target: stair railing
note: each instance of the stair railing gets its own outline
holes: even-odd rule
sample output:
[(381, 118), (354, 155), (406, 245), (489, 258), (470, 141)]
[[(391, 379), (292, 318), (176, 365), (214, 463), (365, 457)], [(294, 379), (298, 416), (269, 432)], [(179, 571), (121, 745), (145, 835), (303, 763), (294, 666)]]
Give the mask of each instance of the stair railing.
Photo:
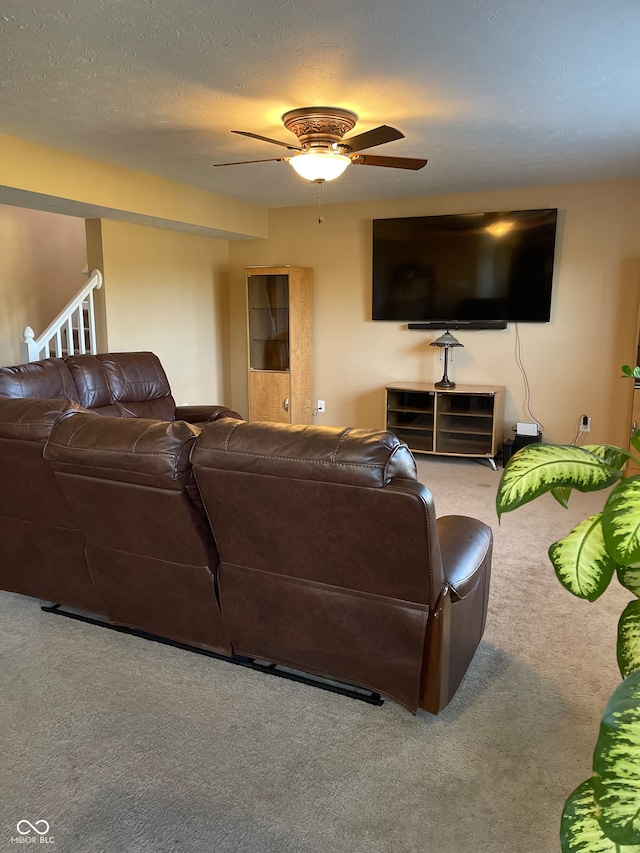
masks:
[(36, 340), (33, 329), (29, 326), (24, 329), (21, 347), (21, 355), (23, 363), (30, 362), (45, 358), (76, 354), (97, 353), (97, 345), (95, 324), (94, 291), (102, 286), (102, 273), (94, 269), (83, 289), (76, 295)]

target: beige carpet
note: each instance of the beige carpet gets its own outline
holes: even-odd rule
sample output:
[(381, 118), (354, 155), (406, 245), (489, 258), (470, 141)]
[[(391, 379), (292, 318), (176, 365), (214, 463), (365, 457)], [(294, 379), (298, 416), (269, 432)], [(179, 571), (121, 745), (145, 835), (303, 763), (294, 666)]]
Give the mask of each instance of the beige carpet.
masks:
[(489, 616), (485, 639), (453, 703), (437, 719), (422, 712), (415, 718), (389, 701), (379, 708), (157, 644), (41, 613), (34, 600), (0, 592), (0, 852), (25, 848), (13, 841), (19, 820), (47, 820), (57, 853), (165, 853), (365, 853), (556, 853), (559, 818), (564, 797), (588, 775), (600, 714), (618, 678), (615, 657), (616, 622), (628, 595), (616, 587), (592, 606), (573, 598), (560, 587), (546, 558), (547, 545), (601, 505), (601, 497), (574, 495), (571, 511), (564, 511), (549, 497), (496, 523), (494, 501), (499, 475), (483, 462), (424, 458), (419, 463), (422, 481), (434, 491), (437, 512), (475, 515), (493, 525), (496, 539)]

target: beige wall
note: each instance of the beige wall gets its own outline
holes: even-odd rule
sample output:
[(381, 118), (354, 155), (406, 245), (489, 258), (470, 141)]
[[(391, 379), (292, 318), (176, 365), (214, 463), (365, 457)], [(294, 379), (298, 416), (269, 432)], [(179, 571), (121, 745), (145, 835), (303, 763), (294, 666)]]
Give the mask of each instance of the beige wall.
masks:
[[(326, 400), (327, 413), (316, 417), (317, 423), (380, 427), (383, 422), (383, 386), (393, 380), (434, 381), (443, 374), (437, 351), (428, 345), (439, 333), (409, 332), (401, 324), (370, 321), (371, 218), (555, 206), (560, 210), (558, 251), (551, 324), (520, 326), (522, 354), (529, 380), (533, 413), (546, 427), (545, 439), (557, 442), (572, 442), (580, 413), (592, 416), (592, 440), (622, 444), (627, 438), (631, 395), (630, 383), (620, 378), (619, 365), (635, 361), (640, 273), (640, 180), (547, 187), (327, 206), (323, 225), (318, 225), (316, 206), (271, 210), (268, 240), (233, 242), (103, 219), (99, 222), (103, 265), (90, 258), (90, 266), (100, 266), (104, 273), (110, 350), (152, 349), (165, 364), (177, 401), (229, 403), (246, 415), (246, 328), (243, 269), (248, 264), (296, 264), (315, 268), (315, 396)], [(25, 324), (45, 326), (80, 285), (61, 297), (32, 269), (43, 255), (44, 240), (56, 215), (25, 210), (28, 222), (0, 218), (0, 293), (4, 305), (0, 317), (0, 362), (18, 363), (20, 332)], [(516, 363), (514, 325), (504, 331), (459, 332), (464, 349), (455, 351), (450, 374), (458, 383), (506, 385), (506, 424), (526, 418), (524, 382)], [(69, 219), (77, 229), (71, 243), (84, 247), (82, 220)], [(67, 247), (59, 255), (66, 261), (80, 249)], [(56, 252), (65, 241), (55, 238)]]
[(227, 241), (102, 219), (100, 226), (102, 260), (99, 264), (98, 234), (89, 229), (91, 265), (101, 266), (104, 276), (104, 295), (109, 351), (148, 350), (155, 352), (163, 362), (177, 404), (230, 403), (228, 351), (228, 246)]
[[(191, 227), (223, 232), (214, 236), (225, 238), (232, 235), (260, 237), (266, 234), (266, 211), (262, 208), (192, 187), (27, 141), (0, 134), (0, 200), (5, 201), (4, 195), (19, 195), (24, 201), (10, 200), (25, 207), (45, 208), (54, 201), (58, 212), (78, 214), (77, 208), (83, 209), (79, 215), (136, 221), (142, 218), (157, 220), (142, 223), (164, 227)], [(63, 209), (70, 204), (74, 209)]]
[[(244, 316), (244, 265), (295, 264), (314, 267), (315, 397), (326, 400), (326, 414), (316, 416), (316, 423), (379, 427), (384, 422), (384, 385), (392, 380), (437, 381), (443, 372), (437, 350), (428, 344), (441, 333), (408, 331), (405, 324), (370, 321), (371, 281), (371, 222), (372, 218), (550, 207), (559, 207), (558, 247), (551, 322), (547, 324), (520, 324), (521, 351), (531, 390), (531, 406), (534, 416), (546, 426), (545, 441), (573, 442), (578, 417), (584, 412), (592, 417), (591, 441), (617, 443), (627, 442), (631, 399), (631, 385), (620, 377), (620, 364), (635, 361), (640, 274), (640, 181), (592, 183), (326, 206), (324, 224), (317, 224), (317, 206), (270, 210), (268, 240), (230, 243), (233, 406), (246, 412), (246, 322)], [(454, 351), (450, 377), (459, 383), (506, 385), (506, 422), (509, 429), (518, 420), (527, 420), (524, 382), (515, 359), (515, 328), (512, 323), (505, 331), (457, 332), (464, 349)]]
[(38, 337), (66, 304), (87, 283), (82, 271), (87, 264), (84, 220), (72, 217), (0, 204), (0, 365), (15, 365), (21, 362), (20, 345), (25, 326), (30, 325)]

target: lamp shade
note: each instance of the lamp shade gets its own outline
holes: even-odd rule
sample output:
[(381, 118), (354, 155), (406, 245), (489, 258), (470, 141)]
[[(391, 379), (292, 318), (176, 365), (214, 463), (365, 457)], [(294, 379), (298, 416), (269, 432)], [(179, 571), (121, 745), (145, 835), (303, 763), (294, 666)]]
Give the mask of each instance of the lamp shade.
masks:
[(288, 160), (294, 170), (304, 179), (314, 182), (323, 182), (333, 180), (341, 175), (352, 162), (348, 156), (325, 150), (315, 150), (317, 151), (304, 152), (293, 156)]
[(434, 341), (430, 343), (431, 346), (446, 347), (463, 347), (464, 345), (457, 340), (449, 331), (447, 331), (439, 337)]

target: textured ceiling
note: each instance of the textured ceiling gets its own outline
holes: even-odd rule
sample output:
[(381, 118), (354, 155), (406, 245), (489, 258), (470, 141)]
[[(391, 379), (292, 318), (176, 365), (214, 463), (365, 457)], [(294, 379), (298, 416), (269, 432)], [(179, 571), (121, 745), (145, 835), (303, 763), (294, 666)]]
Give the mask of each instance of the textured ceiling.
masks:
[(312, 104), (350, 108), (360, 116), (355, 134), (384, 123), (400, 128), (406, 138), (372, 150), (377, 154), (430, 158), (427, 167), (418, 173), (354, 165), (324, 192), (327, 203), (589, 180), (640, 176), (640, 0), (340, 0), (2, 0), (0, 7), (0, 131), (268, 207), (316, 203), (317, 189), (298, 178), (287, 164), (275, 162), (213, 169), (214, 162), (283, 156), (285, 149), (229, 133), (236, 128), (296, 143), (279, 119), (285, 111)]

